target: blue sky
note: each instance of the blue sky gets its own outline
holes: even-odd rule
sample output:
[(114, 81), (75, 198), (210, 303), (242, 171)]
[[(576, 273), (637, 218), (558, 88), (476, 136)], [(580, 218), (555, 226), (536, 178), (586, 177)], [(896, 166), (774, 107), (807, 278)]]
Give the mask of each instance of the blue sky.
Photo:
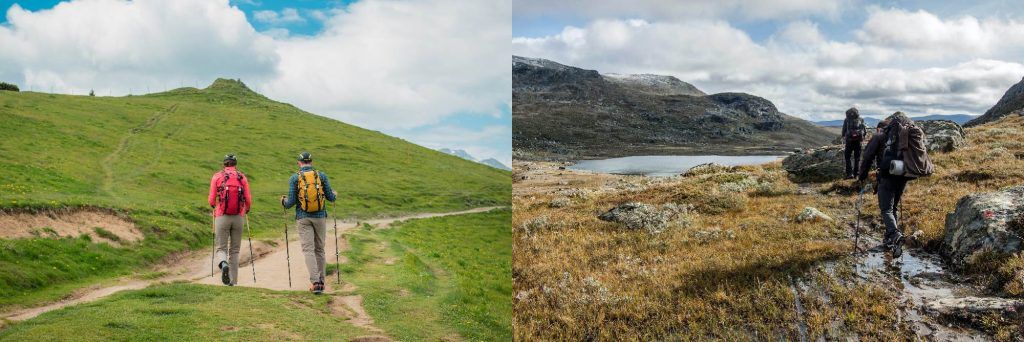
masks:
[(603, 72), (669, 74), (689, 82), (708, 92), (742, 91), (769, 98), (785, 113), (814, 120), (839, 118), (849, 106), (857, 106), (870, 115), (884, 115), (900, 109), (914, 115), (967, 113), (980, 115), (999, 99), (1005, 90), (1024, 76), (1024, 7), (1015, 1), (868, 1), (846, 0), (795, 1), (750, 0), (692, 1), (648, 1), (570, 0), (555, 2), (537, 0), (515, 0), (512, 12), (513, 54), (543, 58)]
[(471, 3), (455, 0), (388, 1), (368, 0), (308, 1), (234, 0), (132, 0), (15, 1), (0, 0), (0, 45), (21, 47), (0, 50), (0, 77), (26, 88), (61, 93), (85, 93), (94, 88), (100, 95), (154, 92), (183, 85), (203, 87), (217, 77), (240, 78), (254, 89), (275, 100), (291, 103), (304, 110), (393, 135), (430, 148), (464, 149), (479, 159), (492, 158), (511, 164), (510, 72), (508, 68), (509, 11), (506, 2)]

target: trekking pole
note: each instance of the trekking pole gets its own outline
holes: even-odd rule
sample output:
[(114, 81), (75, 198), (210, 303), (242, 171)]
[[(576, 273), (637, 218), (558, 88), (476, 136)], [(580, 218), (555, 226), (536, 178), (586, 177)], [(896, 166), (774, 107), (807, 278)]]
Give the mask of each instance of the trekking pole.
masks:
[(248, 216), (246, 214), (245, 219), (246, 229), (248, 233), (248, 238), (250, 253), (250, 261), (252, 269), (254, 284), (256, 283), (255, 261), (252, 244), (251, 239), (251, 229), (249, 226)]
[(332, 208), (334, 216), (334, 232), (336, 252), (336, 264), (337, 284), (341, 285), (340, 284), (340, 248), (338, 244), (337, 218), (336, 202), (332, 203), (333, 208)]
[(284, 229), (286, 240), (285, 238), (286, 252), (286, 257), (288, 273), (289, 287), (290, 289), (292, 286), (290, 267), (290, 251), (288, 234), (287, 223), (287, 214), (286, 209), (284, 212), (286, 216), (286, 220), (284, 224)]
[(854, 254), (860, 252), (859, 241), (859, 236), (862, 204), (863, 202), (863, 196), (870, 184), (865, 184), (859, 192), (858, 199), (856, 203), (856, 212), (855, 235)]
[(215, 271), (215, 267), (214, 263), (216, 247), (216, 240), (215, 211), (211, 212), (211, 226), (213, 231), (214, 239), (212, 246), (211, 257), (211, 277), (214, 276)]

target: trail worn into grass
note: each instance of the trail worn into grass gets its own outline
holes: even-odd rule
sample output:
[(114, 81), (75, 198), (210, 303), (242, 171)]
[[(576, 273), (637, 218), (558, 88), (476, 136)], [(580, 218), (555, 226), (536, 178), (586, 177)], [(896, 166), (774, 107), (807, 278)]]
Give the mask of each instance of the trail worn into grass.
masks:
[(174, 104), (169, 107), (156, 113), (141, 125), (133, 128), (122, 137), (116, 149), (104, 158), (101, 163), (104, 174), (102, 186), (103, 192), (111, 196), (115, 195), (113, 191), (115, 177), (113, 163), (118, 160), (127, 147), (131, 139), (140, 133), (153, 127), (160, 122), (163, 118), (177, 110), (179, 104)]
[[(43, 313), (73, 305), (91, 302), (121, 291), (142, 289), (158, 283), (185, 281), (203, 284), (220, 284), (219, 274), (211, 277), (210, 249), (201, 249), (168, 257), (164, 262), (152, 269), (155, 275), (152, 279), (141, 279), (137, 277), (122, 278), (112, 283), (90, 287), (79, 291), (60, 301), (43, 306), (14, 310), (0, 314), (0, 320), (21, 321), (33, 318)], [(238, 286), (258, 287), (276, 290), (308, 290), (308, 274), (306, 270), (297, 233), (293, 225), (289, 227), (289, 246), (291, 254), (292, 287), (288, 286), (286, 253), (282, 230), (282, 239), (268, 242), (264, 241), (253, 241), (257, 281), (253, 284), (248, 248), (244, 248), (240, 255), (240, 265)], [(378, 331), (381, 330), (372, 327), (372, 321), (361, 306), (361, 299), (347, 298), (341, 294), (349, 294), (355, 290), (354, 286), (346, 283), (339, 289), (335, 287), (335, 282), (327, 279), (328, 294), (332, 295), (356, 314), (352, 323)], [(373, 225), (388, 225), (394, 222), (418, 218), (424, 218), (485, 212), (499, 207), (482, 207), (458, 212), (417, 214), (399, 217), (368, 220), (363, 222)], [(326, 250), (328, 262), (333, 262), (334, 245), (333, 232), (333, 219), (328, 219), (328, 226)], [(339, 243), (342, 251), (347, 249), (347, 245), (342, 238), (342, 233), (356, 226), (355, 223), (338, 221)]]

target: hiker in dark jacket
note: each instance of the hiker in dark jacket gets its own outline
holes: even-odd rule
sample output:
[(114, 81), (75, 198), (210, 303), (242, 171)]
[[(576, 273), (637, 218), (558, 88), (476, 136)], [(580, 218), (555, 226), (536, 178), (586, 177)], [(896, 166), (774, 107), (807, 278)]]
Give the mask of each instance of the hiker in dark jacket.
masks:
[[(878, 151), (885, 143), (885, 129), (890, 121), (887, 120), (882, 120), (876, 125), (876, 130), (867, 144), (864, 149), (865, 153), (864, 157), (859, 167), (859, 178), (862, 180), (867, 178), (870, 171), (874, 168), (881, 168), (882, 160), (882, 153), (873, 153), (870, 151)], [(872, 154), (875, 154), (874, 158), (871, 158)]]
[(842, 130), (842, 137), (845, 144), (844, 153), (845, 172), (847, 179), (854, 179), (858, 173), (857, 169), (860, 162), (863, 138), (866, 136), (866, 128), (863, 120), (859, 115), (858, 108), (852, 107), (846, 111), (846, 117), (843, 123)]
[[(891, 251), (894, 258), (899, 257), (902, 253), (903, 234), (898, 225), (897, 215), (901, 215), (898, 210), (902, 195), (909, 179), (903, 176), (889, 174), (889, 167), (882, 162), (887, 146), (897, 143), (899, 132), (894, 128), (898, 123), (906, 126), (912, 124), (911, 119), (901, 112), (896, 112), (884, 121), (888, 122), (883, 132), (879, 134), (877, 139), (873, 137), (866, 150), (864, 156), (867, 166), (874, 159), (879, 165), (877, 174), (878, 182), (877, 192), (878, 205), (882, 219), (886, 229), (883, 241), (887, 249)], [(869, 168), (862, 166), (858, 179), (862, 182), (867, 179)]]

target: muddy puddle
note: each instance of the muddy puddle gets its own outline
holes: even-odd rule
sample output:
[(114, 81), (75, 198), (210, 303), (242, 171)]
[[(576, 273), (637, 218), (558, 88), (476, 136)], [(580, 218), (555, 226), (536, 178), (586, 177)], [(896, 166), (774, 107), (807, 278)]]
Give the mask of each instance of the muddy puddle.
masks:
[(898, 292), (904, 308), (902, 317), (917, 336), (927, 340), (942, 341), (985, 341), (992, 340), (989, 336), (964, 324), (955, 324), (941, 320), (935, 309), (936, 305), (942, 305), (952, 299), (977, 298), (977, 290), (961, 285), (963, 281), (948, 271), (942, 261), (938, 256), (915, 249), (905, 248), (900, 258), (892, 259), (881, 245), (881, 241), (874, 237), (867, 237), (865, 242), (868, 248), (864, 251), (855, 255), (854, 272), (861, 280), (890, 286)]

